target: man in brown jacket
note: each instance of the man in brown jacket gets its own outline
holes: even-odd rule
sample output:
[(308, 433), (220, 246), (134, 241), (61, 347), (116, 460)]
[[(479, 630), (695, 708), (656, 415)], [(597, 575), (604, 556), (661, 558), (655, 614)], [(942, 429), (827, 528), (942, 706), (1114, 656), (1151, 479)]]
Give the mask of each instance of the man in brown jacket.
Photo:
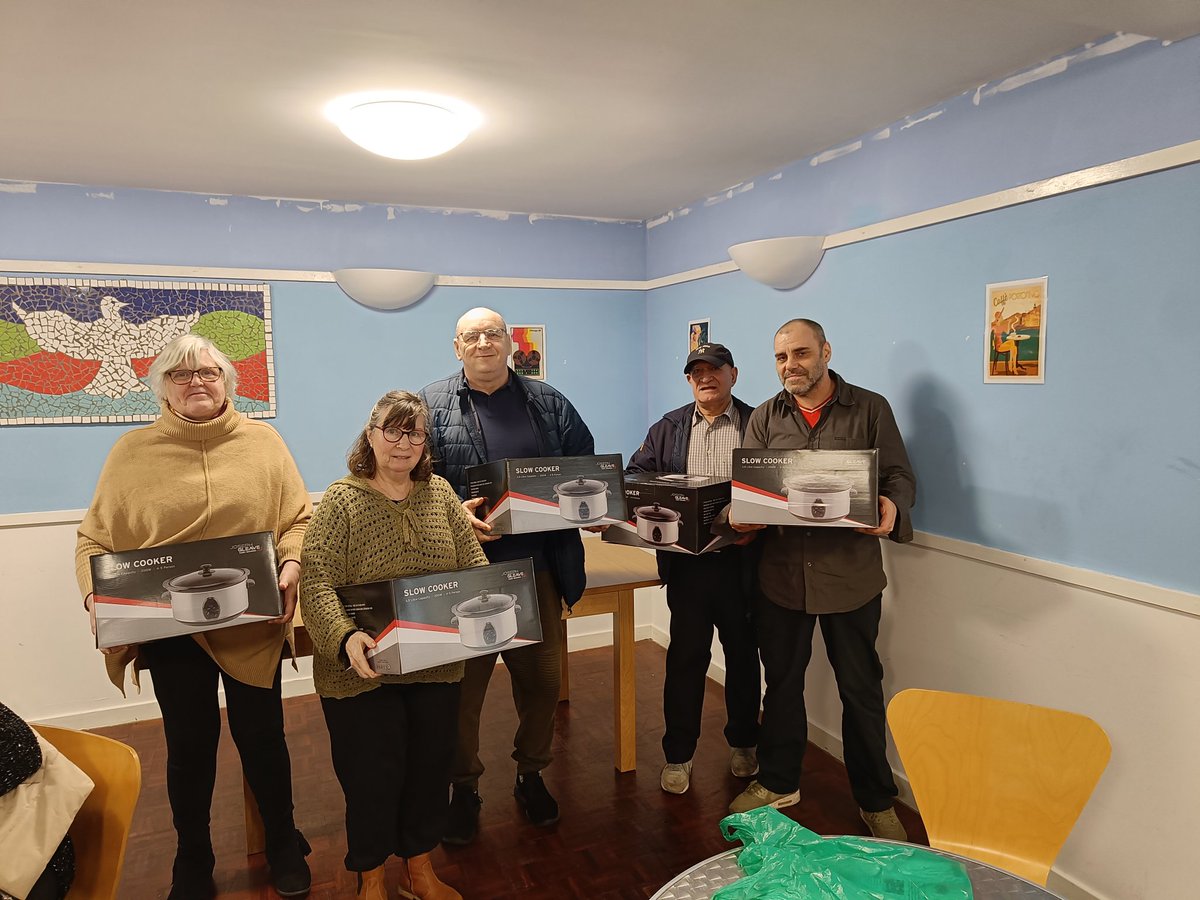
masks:
[[(903, 543), (912, 539), (910, 511), (915, 499), (915, 479), (891, 408), (882, 396), (850, 384), (828, 368), (832, 350), (820, 325), (805, 318), (786, 322), (775, 334), (775, 361), (783, 390), (752, 412), (743, 446), (752, 449), (879, 449), (879, 527), (867, 529), (777, 526), (764, 531), (755, 616), (766, 681), (758, 755), (760, 766), (759, 778), (731, 803), (731, 813), (769, 805), (779, 809), (798, 802), (801, 765), (807, 741), (804, 683), (814, 628), (818, 620), (843, 706), (842, 736), (846, 768), (863, 819), (876, 837), (903, 840), (907, 837), (892, 807), (898, 791), (885, 753), (885, 714), (881, 665), (876, 648), (885, 580), (879, 536)], [(730, 522), (731, 526), (746, 533), (767, 527)]]

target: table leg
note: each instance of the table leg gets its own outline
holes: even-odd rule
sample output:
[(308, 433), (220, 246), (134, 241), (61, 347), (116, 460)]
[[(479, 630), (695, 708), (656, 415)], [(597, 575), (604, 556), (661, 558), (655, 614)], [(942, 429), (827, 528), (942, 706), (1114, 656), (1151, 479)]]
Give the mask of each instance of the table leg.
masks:
[(247, 849), (247, 855), (263, 852), (265, 848), (265, 833), (263, 823), (260, 816), (256, 800), (250, 787), (243, 776), (244, 813)]
[(618, 609), (614, 619), (613, 657), (614, 661), (614, 710), (615, 762), (616, 769), (621, 772), (633, 771), (636, 767), (636, 678), (634, 652), (635, 637), (634, 618), (634, 590), (623, 590), (618, 593)]
[(560, 664), (560, 685), (559, 702), (569, 701), (570, 697), (570, 687), (568, 653), (567, 636), (567, 622), (563, 619), (560, 623), (562, 631), (561, 653)]

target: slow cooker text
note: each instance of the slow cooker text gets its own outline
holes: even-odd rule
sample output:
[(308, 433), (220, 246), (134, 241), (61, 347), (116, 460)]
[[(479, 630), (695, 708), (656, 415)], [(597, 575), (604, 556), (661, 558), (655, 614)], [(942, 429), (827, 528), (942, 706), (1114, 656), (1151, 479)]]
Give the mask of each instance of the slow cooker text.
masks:
[(145, 567), (157, 565), (170, 564), (174, 561), (172, 556), (163, 556), (137, 560), (114, 563), (117, 569), (128, 569), (132, 567)]
[(458, 581), (434, 584), (426, 586), (420, 586), (412, 588), (405, 588), (402, 595), (406, 597), (415, 596), (458, 588)]
[(560, 466), (533, 466), (529, 467), (514, 467), (515, 474), (553, 473), (560, 472)]

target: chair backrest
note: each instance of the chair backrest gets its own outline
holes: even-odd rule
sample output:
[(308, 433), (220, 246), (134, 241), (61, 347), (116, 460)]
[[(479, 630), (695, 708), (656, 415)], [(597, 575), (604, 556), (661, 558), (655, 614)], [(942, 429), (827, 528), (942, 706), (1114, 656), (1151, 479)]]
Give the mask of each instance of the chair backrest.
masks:
[(76, 853), (76, 877), (69, 896), (97, 900), (111, 900), (117, 896), (127, 840), (141, 785), (141, 768), (139, 759), (132, 747), (110, 738), (85, 732), (45, 725), (33, 725), (36, 731), (91, 778), (96, 786), (80, 810), (70, 830)]
[(1084, 715), (1015, 702), (941, 691), (910, 689), (899, 692), (888, 705), (887, 718), (932, 846), (984, 862), (1044, 885), (1052, 864), (1110, 759), (1111, 745), (1102, 728)]

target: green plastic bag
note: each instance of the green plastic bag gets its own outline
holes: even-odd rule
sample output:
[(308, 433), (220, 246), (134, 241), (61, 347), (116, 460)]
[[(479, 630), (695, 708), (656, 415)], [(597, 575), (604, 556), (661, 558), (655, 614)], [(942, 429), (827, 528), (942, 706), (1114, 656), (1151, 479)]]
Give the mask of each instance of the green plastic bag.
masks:
[(973, 892), (963, 865), (918, 847), (881, 843), (851, 837), (823, 838), (768, 806), (748, 812), (730, 815), (719, 822), (723, 835), (728, 841), (742, 840), (744, 847), (737, 861), (747, 876), (716, 892), (712, 900), (909, 900), (972, 900)]

